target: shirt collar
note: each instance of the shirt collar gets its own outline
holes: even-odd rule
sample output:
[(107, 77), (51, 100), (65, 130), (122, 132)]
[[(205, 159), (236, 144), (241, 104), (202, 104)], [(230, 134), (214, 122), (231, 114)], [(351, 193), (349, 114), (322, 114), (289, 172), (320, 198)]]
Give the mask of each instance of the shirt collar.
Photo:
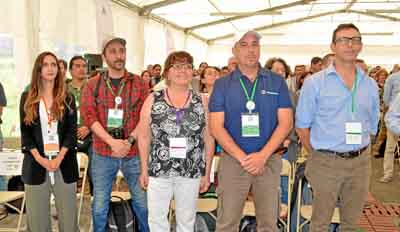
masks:
[[(327, 76), (333, 75), (338, 76), (339, 76), (334, 65), (334, 63), (331, 64), (326, 68), (326, 72)], [(363, 70), (356, 65), (356, 72), (357, 74), (360, 79), (365, 77), (366, 74), (362, 71)]]
[[(257, 73), (257, 78), (264, 78), (268, 77), (271, 73), (270, 71), (265, 69), (259, 64), (258, 75)], [(236, 68), (232, 73), (232, 77), (238, 80), (240, 79), (238, 78), (244, 77), (246, 76), (242, 74), (239, 68)]]

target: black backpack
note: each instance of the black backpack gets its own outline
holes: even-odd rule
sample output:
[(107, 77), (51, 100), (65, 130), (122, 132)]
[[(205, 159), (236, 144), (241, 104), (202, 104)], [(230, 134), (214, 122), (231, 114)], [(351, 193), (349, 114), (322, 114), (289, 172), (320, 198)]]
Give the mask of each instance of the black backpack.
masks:
[(254, 216), (246, 216), (242, 218), (239, 227), (239, 232), (257, 232), (257, 228), (256, 219)]
[(110, 201), (110, 204), (108, 216), (108, 225), (107, 232), (139, 232), (139, 225), (137, 221), (133, 210), (131, 206), (131, 199), (125, 200), (120, 197), (116, 196), (110, 197), (113, 198), (120, 199), (117, 201)]
[[(24, 184), (22, 180), (21, 175), (17, 175), (19, 176), (13, 176), (8, 182), (8, 191), (24, 191)], [(14, 206), (15, 208), (20, 209), (22, 204), (22, 199), (18, 199), (13, 201), (7, 202), (10, 204)], [(12, 208), (6, 205), (5, 204), (8, 213), (15, 214), (19, 213), (18, 212)], [(24, 206), (24, 214), (26, 210)]]

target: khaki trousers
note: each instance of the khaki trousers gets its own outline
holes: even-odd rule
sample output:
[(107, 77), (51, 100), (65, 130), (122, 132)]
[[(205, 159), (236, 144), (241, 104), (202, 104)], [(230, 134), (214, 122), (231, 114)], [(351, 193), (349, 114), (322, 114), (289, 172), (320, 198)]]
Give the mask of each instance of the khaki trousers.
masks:
[(397, 136), (389, 129), (387, 129), (387, 137), (385, 149), (384, 160), (384, 177), (389, 178), (389, 177), (393, 177), (394, 167), (394, 153), (398, 142), (399, 136)]
[(243, 169), (238, 161), (228, 154), (224, 153), (221, 157), (218, 174), (218, 187), (217, 191), (218, 197), (218, 206), (216, 232), (233, 232), (239, 230), (239, 224), (242, 217), (243, 208), (250, 189), (251, 188), (254, 201), (258, 232), (274, 232), (278, 231), (277, 225), (278, 213), (278, 204), (280, 180), (280, 174), (282, 166), (281, 156), (277, 155), (272, 155), (265, 165), (265, 172), (259, 176), (253, 176)]
[(356, 224), (362, 212), (363, 206), (368, 193), (370, 176), (370, 147), (357, 157), (352, 159), (343, 159), (330, 154), (321, 153), (317, 151), (313, 151), (306, 164), (305, 174), (310, 184), (313, 191), (313, 210), (312, 214), (310, 232), (327, 232), (335, 207), (339, 198), (339, 203), (341, 227), (341, 232), (347, 232), (356, 231)]
[(78, 231), (77, 212), (76, 189), (76, 182), (69, 184), (64, 183), (60, 169), (59, 171), (54, 172), (55, 182), (54, 186), (50, 184), (50, 179), (47, 174), (46, 181), (40, 185), (25, 185), (28, 232), (51, 232), (50, 205), (50, 196), (52, 192), (54, 194), (58, 218), (59, 232), (74, 232)]

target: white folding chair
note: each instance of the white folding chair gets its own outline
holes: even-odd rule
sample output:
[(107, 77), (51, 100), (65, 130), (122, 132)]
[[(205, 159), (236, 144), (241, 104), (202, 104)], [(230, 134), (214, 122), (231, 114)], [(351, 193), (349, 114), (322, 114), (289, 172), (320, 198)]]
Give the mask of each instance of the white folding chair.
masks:
[[(82, 209), (84, 197), (85, 186), (87, 177), (88, 165), (89, 162), (88, 157), (85, 153), (79, 152), (77, 154), (78, 167), (79, 177), (83, 179), (82, 180), (81, 190), (78, 196), (80, 198), (79, 202), (78, 213), (78, 225), (80, 221), (80, 217)], [(83, 168), (83, 172), (82, 170)]]
[(291, 163), (287, 160), (286, 159), (282, 159), (282, 165), (281, 176), (285, 176), (288, 177), (288, 196), (287, 200), (288, 204), (285, 204), (281, 203), (280, 208), (281, 215), (283, 214), (282, 213), (287, 215), (286, 223), (281, 217), (279, 217), (279, 221), (285, 226), (285, 230), (288, 232), (290, 231), (290, 227), (291, 211), (290, 203), (292, 198), (293, 175), (293, 167)]
[[(19, 232), (21, 228), (22, 218), (25, 205), (25, 192), (21, 191), (0, 191), (0, 204), (4, 204), (17, 211), (19, 215), (17, 224), (15, 228), (0, 228), (0, 231), (9, 231), (7, 232), (14, 231)], [(0, 152), (0, 175), (4, 176), (21, 175), (22, 169), (23, 154), (20, 152)], [(22, 198), (22, 203), (20, 208), (15, 207), (9, 202)]]
[(121, 186), (121, 183), (124, 178), (123, 174), (121, 170), (118, 170), (115, 183), (117, 191), (119, 191)]
[[(301, 187), (302, 185), (302, 178), (299, 179), (297, 202), (297, 215), (296, 230), (297, 232), (301, 232), (303, 227), (311, 221), (312, 211), (312, 205), (305, 205), (301, 206), (301, 200), (303, 188)], [(331, 223), (338, 224), (340, 224), (340, 216), (339, 209), (336, 207), (334, 210), (333, 217), (332, 215)], [(300, 224), (300, 217), (304, 218), (304, 222)]]

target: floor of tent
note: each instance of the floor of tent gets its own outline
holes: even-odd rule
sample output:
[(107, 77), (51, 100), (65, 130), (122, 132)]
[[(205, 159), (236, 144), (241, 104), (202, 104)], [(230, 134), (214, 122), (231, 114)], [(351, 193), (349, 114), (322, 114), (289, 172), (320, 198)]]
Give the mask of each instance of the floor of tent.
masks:
[[(370, 193), (367, 206), (364, 210), (359, 222), (360, 227), (364, 229), (364, 231), (395, 231), (396, 225), (399, 230), (400, 226), (400, 167), (398, 162), (396, 162), (395, 169), (395, 175), (393, 181), (389, 183), (380, 183), (379, 180), (382, 174), (383, 159), (372, 158), (372, 173), (370, 189)], [(80, 227), (81, 231), (88, 231), (91, 220), (91, 212), (89, 192), (87, 187), (80, 223)], [(17, 224), (16, 223), (18, 218), (15, 214), (11, 214), (0, 222), (0, 227), (11, 227)], [(52, 209), (52, 215), (53, 231), (58, 231), (57, 227), (56, 214), (54, 207)], [(125, 191), (128, 189), (124, 181), (121, 185), (120, 190)], [(22, 225), (23, 231), (25, 231), (25, 217), (24, 215)]]

